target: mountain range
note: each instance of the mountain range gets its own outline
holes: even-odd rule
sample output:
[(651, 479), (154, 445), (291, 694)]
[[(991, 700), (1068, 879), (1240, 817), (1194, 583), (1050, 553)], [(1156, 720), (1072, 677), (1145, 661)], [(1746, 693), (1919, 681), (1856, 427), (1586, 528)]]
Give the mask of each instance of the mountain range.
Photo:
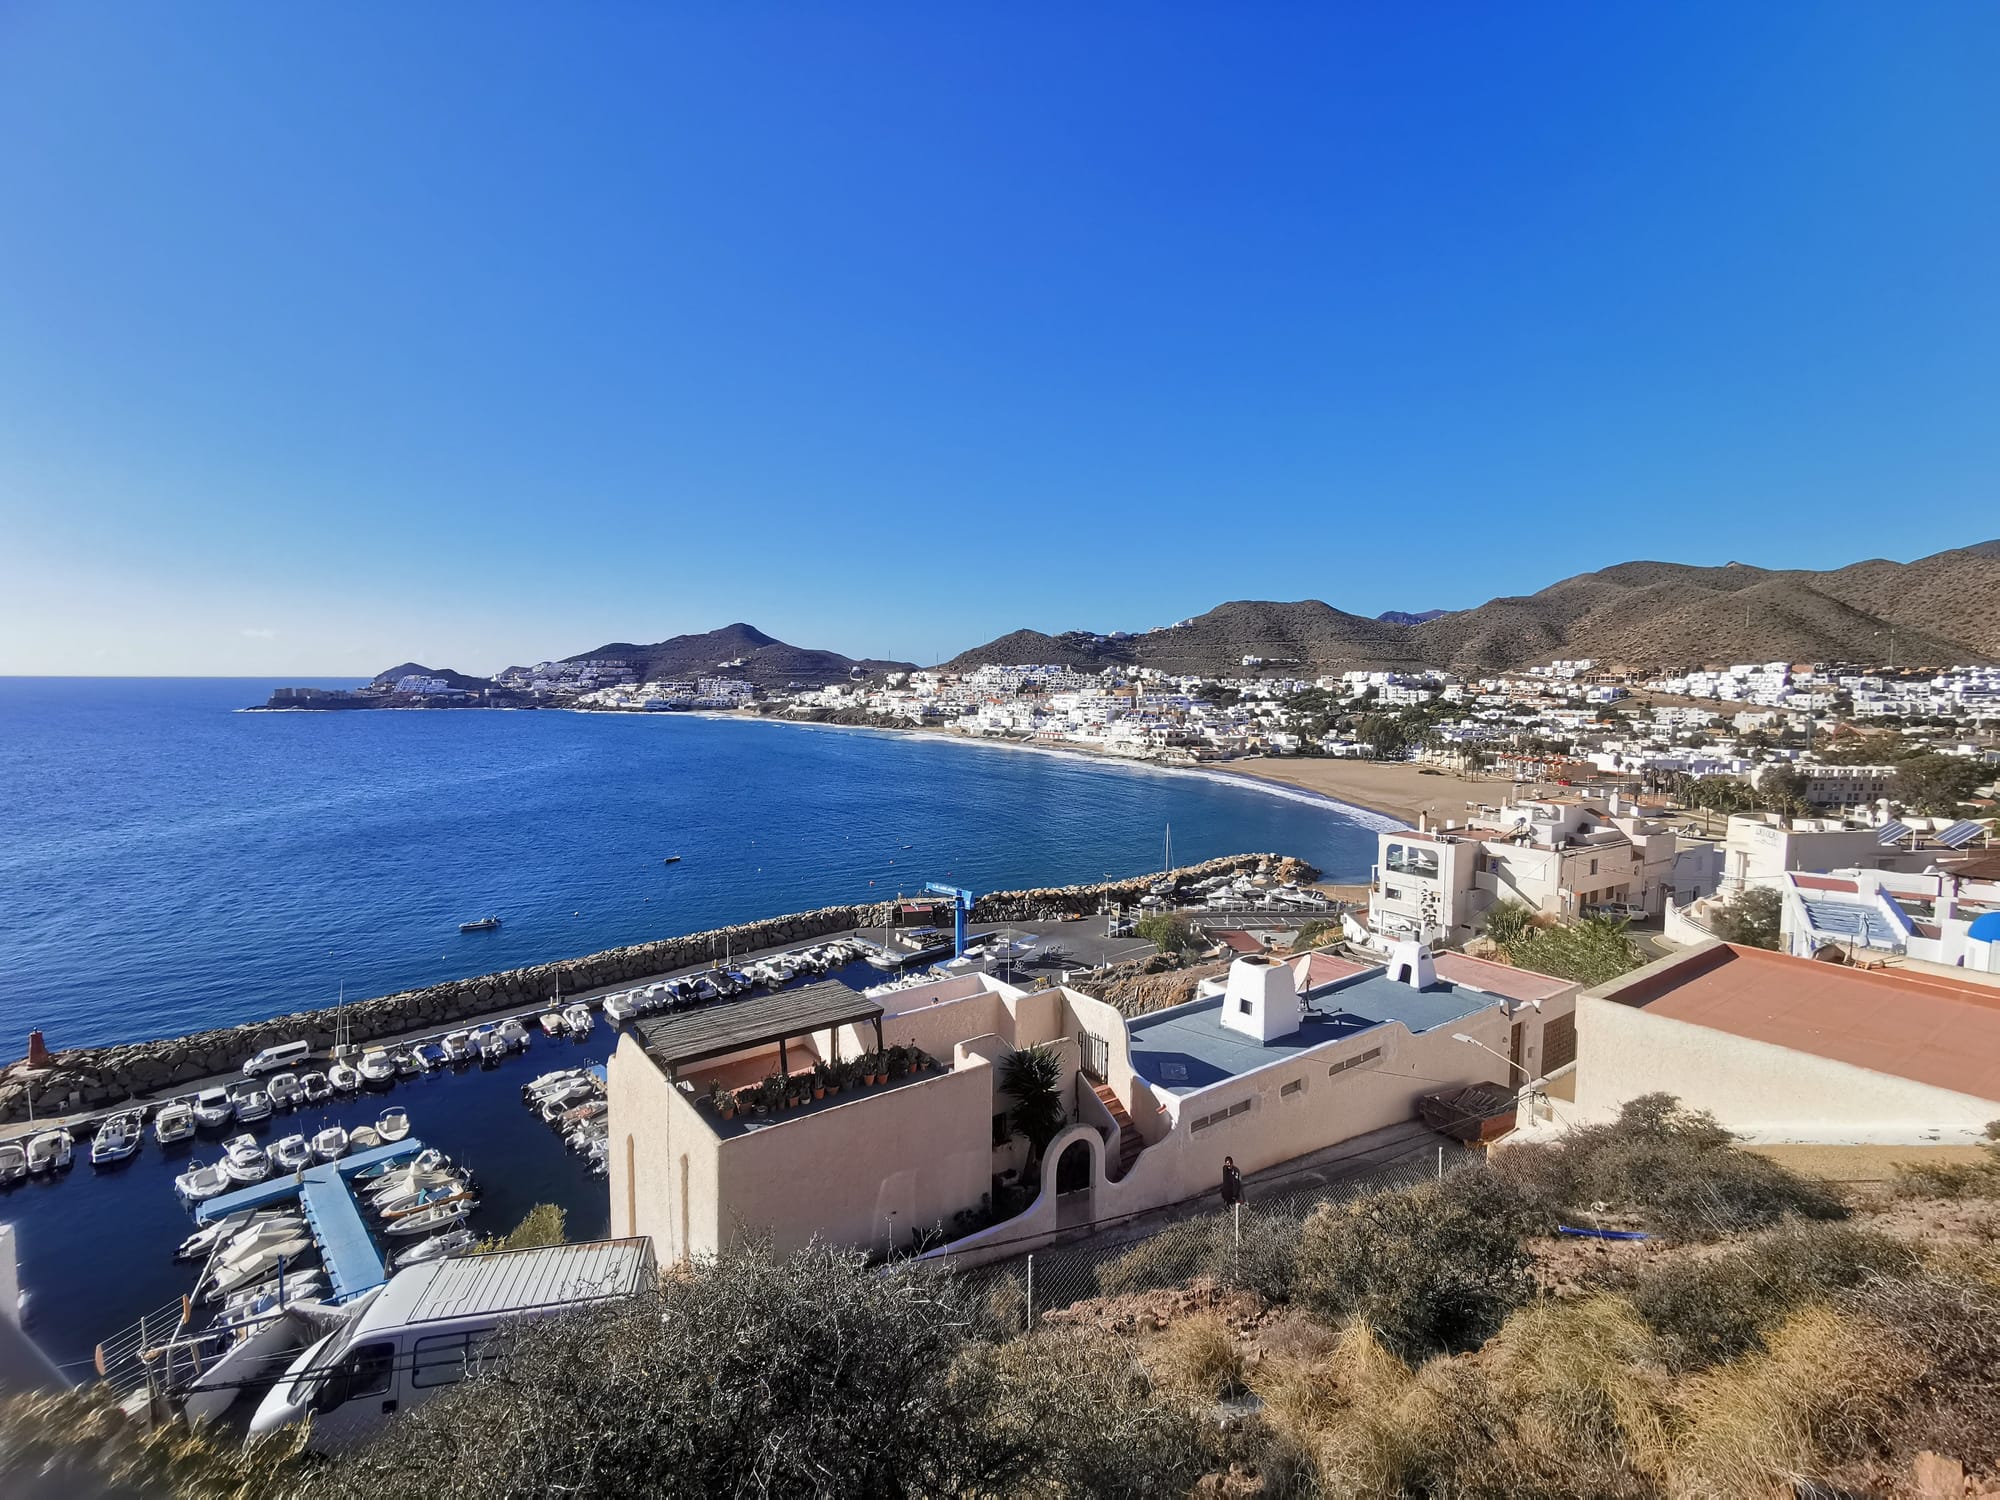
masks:
[(781, 687), (788, 683), (821, 686), (853, 676), (857, 667), (864, 675), (913, 670), (914, 663), (873, 659), (854, 659), (831, 651), (795, 647), (744, 623), (738, 622), (706, 633), (676, 636), (650, 645), (616, 641), (564, 659), (571, 662), (607, 658), (625, 659), (639, 668), (643, 681), (719, 675), (747, 680), (761, 687)]
[(945, 666), (961, 670), (991, 663), (1050, 662), (1090, 669), (1118, 663), (1207, 675), (1240, 668), (1245, 656), (1324, 671), (1369, 668), (1498, 671), (1571, 657), (1662, 670), (1751, 661), (1860, 661), (1943, 666), (2000, 661), (2000, 540), (1939, 553), (1906, 564), (1873, 559), (1830, 571), (1771, 570), (1734, 562), (1718, 567), (1637, 560), (1565, 579), (1530, 595), (1496, 598), (1474, 608), (1416, 616), (1396, 611), (1372, 620), (1317, 601), (1231, 601), (1180, 624), (1136, 635), (1018, 630), (961, 654)]

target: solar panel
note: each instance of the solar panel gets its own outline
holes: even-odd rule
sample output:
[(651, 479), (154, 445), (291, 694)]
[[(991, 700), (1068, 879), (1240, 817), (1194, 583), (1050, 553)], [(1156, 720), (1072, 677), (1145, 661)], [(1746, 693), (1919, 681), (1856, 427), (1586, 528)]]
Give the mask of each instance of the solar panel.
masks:
[(1887, 845), (1895, 843), (1914, 832), (1909, 826), (1899, 821), (1892, 820), (1878, 829), (1878, 844)]
[(1955, 849), (1960, 848), (1985, 834), (1986, 828), (1981, 822), (1965, 820), (1953, 824), (1935, 835), (1936, 842)]

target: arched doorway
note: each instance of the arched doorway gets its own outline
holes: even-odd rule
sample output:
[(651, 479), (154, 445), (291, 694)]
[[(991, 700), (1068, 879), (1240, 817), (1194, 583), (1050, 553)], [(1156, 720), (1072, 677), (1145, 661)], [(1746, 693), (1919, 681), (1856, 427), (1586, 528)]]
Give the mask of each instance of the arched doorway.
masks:
[(1077, 1137), (1062, 1151), (1055, 1165), (1055, 1180), (1059, 1227), (1088, 1223), (1093, 1218), (1092, 1197), (1094, 1170), (1091, 1150), (1087, 1139)]

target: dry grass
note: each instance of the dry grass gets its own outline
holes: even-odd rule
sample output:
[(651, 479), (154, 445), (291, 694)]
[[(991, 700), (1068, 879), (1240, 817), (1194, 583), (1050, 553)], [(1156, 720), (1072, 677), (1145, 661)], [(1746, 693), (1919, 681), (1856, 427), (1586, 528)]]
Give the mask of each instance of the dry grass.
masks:
[(1221, 1316), (1210, 1311), (1174, 1321), (1147, 1345), (1142, 1358), (1162, 1388), (1206, 1400), (1229, 1399), (1244, 1392), (1245, 1356), (1243, 1345)]

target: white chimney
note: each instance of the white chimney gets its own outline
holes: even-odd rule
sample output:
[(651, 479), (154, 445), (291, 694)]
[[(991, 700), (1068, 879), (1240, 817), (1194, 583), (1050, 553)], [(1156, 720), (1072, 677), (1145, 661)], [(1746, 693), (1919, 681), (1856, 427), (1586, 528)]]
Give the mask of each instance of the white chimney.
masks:
[(1301, 1010), (1292, 968), (1276, 959), (1263, 956), (1248, 956), (1236, 959), (1230, 966), (1221, 1012), (1222, 1027), (1267, 1042), (1296, 1033), (1301, 1029)]
[(1433, 957), (1428, 947), (1422, 943), (1408, 940), (1396, 943), (1391, 950), (1386, 974), (1392, 982), (1406, 983), (1419, 991), (1436, 985), (1437, 977)]

